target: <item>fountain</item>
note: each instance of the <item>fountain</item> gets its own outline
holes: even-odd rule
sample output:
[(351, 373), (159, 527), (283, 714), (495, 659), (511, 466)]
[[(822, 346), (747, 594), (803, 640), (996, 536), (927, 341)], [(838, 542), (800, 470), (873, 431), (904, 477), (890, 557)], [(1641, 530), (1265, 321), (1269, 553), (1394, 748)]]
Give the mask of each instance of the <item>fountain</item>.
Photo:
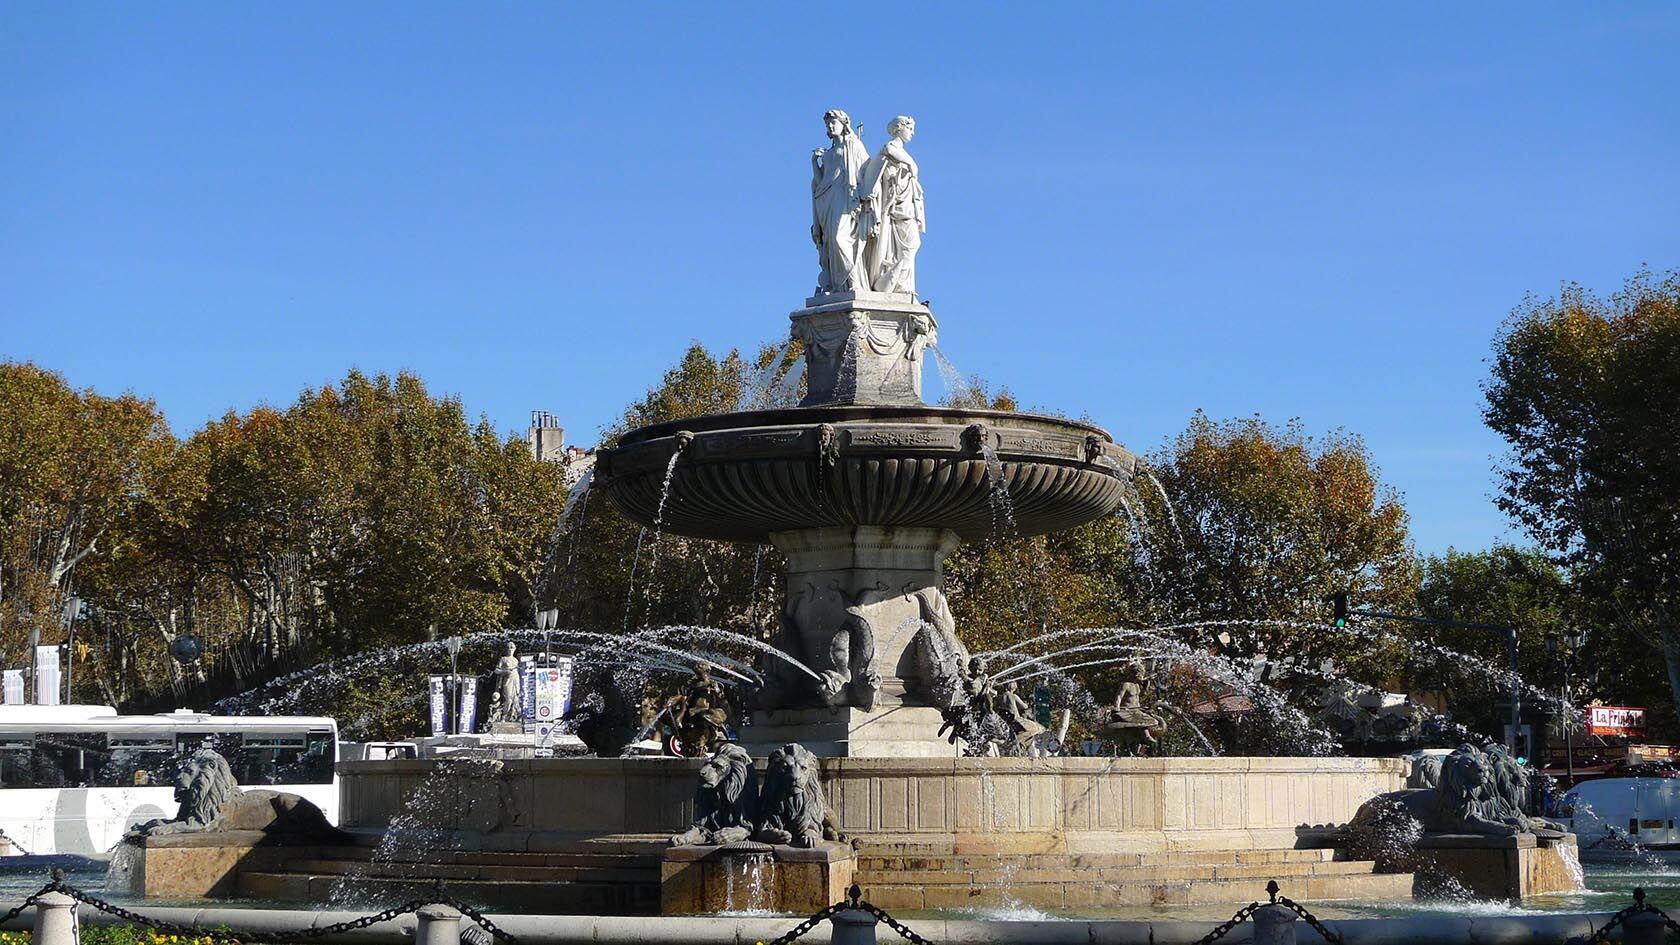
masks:
[[(454, 813), (427, 827), (450, 831), (449, 874), (486, 901), (527, 902), (546, 911), (809, 911), (854, 876), (877, 905), (892, 909), (1083, 907), (1247, 901), (1259, 875), (1278, 879), (1303, 898), (1388, 900), (1410, 897), (1413, 877), (1302, 837), (1303, 824), (1348, 824), (1367, 800), (1403, 788), (1407, 772), (1402, 760), (1328, 757), (1335, 739), (1235, 663), (1157, 631), (1113, 628), (1051, 631), (1031, 642), (1063, 647), (1037, 656), (1021, 646), (971, 655), (961, 641), (943, 590), (943, 562), (961, 542), (1057, 531), (1121, 511), (1153, 477), (1100, 427), (1047, 415), (931, 406), (922, 401), (922, 366), (940, 327), (914, 287), (922, 198), (918, 167), (906, 149), (914, 122), (895, 118), (889, 144), (871, 158), (842, 111), (824, 116), (832, 145), (813, 158), (813, 233), (822, 266), (817, 292), (789, 315), (808, 392), (797, 408), (763, 408), (784, 352), (753, 385), (737, 411), (639, 427), (598, 452), (590, 483), (644, 528), (656, 555), (661, 534), (775, 545), (787, 560), (774, 645), (709, 628), (630, 629), (636, 598), (627, 600), (624, 635), (569, 630), (559, 635), (586, 644), (578, 666), (594, 658), (709, 666), (703, 698), (684, 700), (680, 740), (715, 749), (711, 757), (517, 758), (485, 774), (509, 800), (492, 824)], [(1310, 757), (1044, 757), (1050, 733), (1031, 717), (1031, 684), (1078, 668), (1142, 659), (1166, 659), (1248, 693), (1279, 731), (1308, 733)], [(439, 768), (428, 759), (341, 763), (344, 826), (376, 836), (402, 816), (407, 798)], [(1104, 722), (1114, 739), (1143, 745), (1168, 725), (1165, 711), (1145, 703), (1135, 669)], [(714, 690), (723, 685), (750, 690), (751, 713), (736, 742), (717, 745), (725, 729)], [(606, 745), (631, 711), (623, 693), (591, 710)], [(277, 896), (287, 877), (252, 877), (247, 892)], [(741, 766), (769, 764), (755, 798)], [(757, 666), (699, 648), (701, 644), (751, 653)], [(976, 755), (987, 741), (1018, 757)]]

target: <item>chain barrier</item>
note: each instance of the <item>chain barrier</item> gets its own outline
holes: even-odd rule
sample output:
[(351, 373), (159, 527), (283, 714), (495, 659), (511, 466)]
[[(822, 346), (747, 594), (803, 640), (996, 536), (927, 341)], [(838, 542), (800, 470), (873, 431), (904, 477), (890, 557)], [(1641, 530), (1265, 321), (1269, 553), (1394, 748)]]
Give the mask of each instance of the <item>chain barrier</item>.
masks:
[[(281, 945), (303, 939), (317, 939), (363, 929), (413, 913), (430, 904), (446, 905), (457, 910), (483, 930), (492, 940), (508, 945), (518, 945), (517, 937), (495, 925), (483, 913), (448, 893), (441, 880), (434, 881), (432, 898), (411, 900), (383, 911), (328, 925), (279, 933), (243, 933), (220, 928), (205, 928), (168, 922), (119, 906), (65, 882), (63, 870), (54, 870), (51, 881), (16, 907), (0, 916), (0, 923), (14, 919), (48, 893), (58, 892), (131, 924), (162, 933), (243, 945)], [(463, 938), (478, 930), (470, 928), (463, 931)]]
[(1332, 932), (1316, 917), (1310, 913), (1307, 909), (1288, 897), (1279, 895), (1280, 889), (1276, 881), (1272, 880), (1268, 882), (1266, 890), (1273, 903), (1280, 904), (1292, 910), (1299, 917), (1307, 922), (1325, 941), (1340, 944), (1343, 940), (1340, 934)]
[(935, 945), (899, 922), (884, 910), (862, 899), (862, 888), (855, 882), (847, 891), (847, 899), (824, 908), (806, 919), (786, 933), (773, 940), (758, 943), (758, 945), (789, 945), (808, 933), (824, 920), (844, 911), (860, 911), (868, 914), (885, 924), (903, 939), (915, 945)]
[(1244, 922), (1250, 919), (1261, 907), (1260, 902), (1252, 902), (1238, 911), (1229, 919), (1217, 926), (1197, 941), (1194, 945), (1208, 945), (1222, 938)]
[(1609, 941), (1609, 933), (1634, 915), (1645, 914), (1655, 914), (1661, 916), (1668, 930), (1680, 933), (1680, 923), (1659, 907), (1649, 904), (1645, 900), (1646, 894), (1643, 888), (1636, 887), (1633, 891), (1634, 904), (1617, 912), (1608, 923), (1596, 931), (1586, 940), (1589, 945), (1600, 945)]

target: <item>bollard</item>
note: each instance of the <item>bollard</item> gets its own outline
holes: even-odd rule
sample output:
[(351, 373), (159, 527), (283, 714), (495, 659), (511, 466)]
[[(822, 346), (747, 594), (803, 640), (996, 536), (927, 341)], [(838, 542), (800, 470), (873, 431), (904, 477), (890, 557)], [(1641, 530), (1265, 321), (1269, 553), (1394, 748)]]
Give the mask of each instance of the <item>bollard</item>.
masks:
[(434, 903), (423, 906), (416, 911), (417, 920), (414, 939), (415, 945), (460, 945), (462, 913), (448, 905)]
[(858, 909), (848, 909), (835, 913), (831, 918), (832, 927), (830, 945), (876, 945), (877, 941), (876, 927), (878, 920), (873, 914)]
[(1254, 945), (1297, 945), (1296, 926), (1297, 914), (1288, 908), (1274, 903), (1261, 906), (1253, 915), (1254, 931), (1253, 939)]
[(1623, 922), (1624, 935), (1623, 940), (1624, 945), (1664, 945), (1666, 934), (1666, 924), (1661, 914), (1653, 912), (1643, 912), (1630, 915)]
[(33, 945), (76, 945), (76, 899), (56, 891), (42, 894), (36, 901), (33, 935)]

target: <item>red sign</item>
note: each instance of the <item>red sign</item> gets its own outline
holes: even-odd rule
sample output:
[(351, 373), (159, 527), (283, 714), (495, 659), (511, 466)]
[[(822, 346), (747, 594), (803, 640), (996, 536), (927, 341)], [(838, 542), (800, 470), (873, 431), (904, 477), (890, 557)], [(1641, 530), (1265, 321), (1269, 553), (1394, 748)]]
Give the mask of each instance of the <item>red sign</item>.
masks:
[(1587, 731), (1589, 735), (1636, 737), (1646, 734), (1645, 719), (1645, 709), (1641, 707), (1603, 706), (1588, 706)]

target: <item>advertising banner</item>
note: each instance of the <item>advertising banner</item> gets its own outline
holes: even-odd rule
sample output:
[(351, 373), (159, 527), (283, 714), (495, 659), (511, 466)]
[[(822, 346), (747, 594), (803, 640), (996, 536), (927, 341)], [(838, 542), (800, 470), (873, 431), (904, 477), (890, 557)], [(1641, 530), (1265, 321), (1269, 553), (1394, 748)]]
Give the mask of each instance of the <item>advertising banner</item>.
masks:
[(429, 676), (429, 708), (430, 728), (432, 736), (441, 736), (447, 734), (447, 720), (448, 708), (445, 684), (446, 677), (439, 675)]
[(1587, 731), (1588, 735), (1638, 737), (1646, 735), (1645, 712), (1644, 707), (1607, 706), (1596, 705), (1587, 707)]
[(20, 669), (9, 669), (3, 671), (3, 683), (4, 705), (16, 705), (23, 704), (25, 699), (25, 691), (24, 672)]
[(469, 734), (475, 732), (477, 728), (478, 692), (479, 679), (475, 676), (464, 676), (459, 678), (459, 693), (457, 734)]
[(59, 649), (57, 645), (38, 645), (35, 649), (35, 687), (36, 705), (60, 705), (60, 689), (61, 685)]
[(535, 708), (535, 684), (536, 662), (533, 656), (519, 656), (520, 670), (520, 687), (522, 731), (529, 734), (534, 732)]
[(571, 658), (561, 658), (551, 665), (535, 668), (533, 689), (534, 705), (532, 724), (535, 752), (540, 756), (551, 756), (553, 738), (561, 718), (570, 707), (573, 671)]

